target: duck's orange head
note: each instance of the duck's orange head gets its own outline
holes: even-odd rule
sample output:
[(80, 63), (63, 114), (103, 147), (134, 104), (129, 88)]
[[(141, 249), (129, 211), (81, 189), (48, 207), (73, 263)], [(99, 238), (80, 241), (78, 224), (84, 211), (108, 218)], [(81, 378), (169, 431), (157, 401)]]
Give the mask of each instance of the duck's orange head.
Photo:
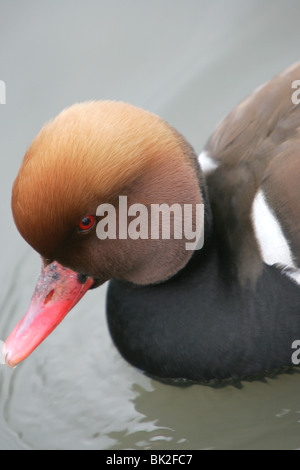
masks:
[[(160, 229), (158, 238), (151, 238), (151, 205), (190, 205), (202, 203), (198, 168), (195, 154), (184, 138), (165, 122), (155, 115), (128, 104), (110, 101), (101, 101), (77, 104), (65, 110), (42, 128), (27, 152), (13, 187), (12, 198), (12, 209), (15, 222), (21, 234), (30, 245), (41, 254), (43, 261), (42, 271), (29, 310), (5, 343), (4, 351), (7, 363), (12, 366), (24, 359), (52, 330), (90, 287), (98, 285), (111, 278), (123, 279), (138, 284), (162, 283), (183, 268), (191, 257), (192, 251), (186, 249), (186, 236), (164, 238)], [(120, 196), (126, 197), (126, 208), (133, 207), (138, 211), (141, 204), (148, 210), (149, 217), (148, 236), (128, 236), (128, 228), (133, 219), (133, 212), (121, 213)], [(104, 227), (103, 221), (108, 207), (115, 213), (115, 228), (112, 220), (115, 237), (99, 236), (99, 224)], [(135, 223), (136, 235), (141, 227), (136, 218)], [(109, 231), (108, 221), (105, 229)]]

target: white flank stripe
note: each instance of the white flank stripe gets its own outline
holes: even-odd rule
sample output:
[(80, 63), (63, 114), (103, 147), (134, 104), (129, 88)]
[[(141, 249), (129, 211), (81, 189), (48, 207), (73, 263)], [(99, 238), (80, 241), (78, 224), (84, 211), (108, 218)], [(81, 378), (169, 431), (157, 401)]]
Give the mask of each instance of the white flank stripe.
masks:
[(253, 224), (257, 240), (261, 250), (262, 257), (265, 263), (271, 265), (278, 263), (295, 269), (290, 248), (281, 228), (280, 223), (270, 208), (266, 200), (262, 191), (260, 190), (256, 195), (253, 203), (252, 210)]

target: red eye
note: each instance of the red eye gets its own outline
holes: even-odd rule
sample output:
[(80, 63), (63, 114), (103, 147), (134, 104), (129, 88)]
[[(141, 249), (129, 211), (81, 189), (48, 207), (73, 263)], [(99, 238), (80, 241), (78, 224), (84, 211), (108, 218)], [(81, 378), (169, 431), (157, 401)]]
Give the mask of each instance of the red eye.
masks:
[(78, 229), (80, 232), (87, 231), (88, 231), (94, 226), (96, 218), (92, 215), (88, 215), (82, 219), (81, 220), (78, 225)]

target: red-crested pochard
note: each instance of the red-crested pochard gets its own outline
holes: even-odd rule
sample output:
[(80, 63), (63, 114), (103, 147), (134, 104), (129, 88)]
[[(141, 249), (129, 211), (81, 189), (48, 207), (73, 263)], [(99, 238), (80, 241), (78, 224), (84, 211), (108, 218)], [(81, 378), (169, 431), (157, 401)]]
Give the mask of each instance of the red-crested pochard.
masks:
[[(182, 136), (168, 124), (153, 114), (122, 102), (104, 101), (75, 104), (43, 127), (27, 152), (13, 187), (12, 206), (15, 223), (23, 237), (42, 256), (42, 270), (28, 312), (6, 340), (3, 351), (7, 365), (14, 366), (28, 356), (88, 290), (110, 280), (107, 298), (107, 319), (113, 341), (124, 358), (136, 367), (153, 376), (164, 379), (185, 379), (196, 381), (258, 375), (274, 370), (292, 366), (293, 344), (300, 336), (300, 108), (293, 98), (293, 83), (300, 78), (300, 64), (296, 64), (261, 87), (232, 111), (218, 126), (198, 159), (193, 149)], [(120, 236), (120, 226), (115, 237), (97, 237), (97, 225), (103, 218), (97, 208), (103, 204), (110, 204), (119, 218), (119, 196), (127, 196), (127, 205), (142, 204), (147, 208), (154, 204), (204, 205), (204, 246), (200, 249), (186, 250), (187, 237), (137, 237)], [(192, 224), (197, 223), (195, 210), (192, 215)]]

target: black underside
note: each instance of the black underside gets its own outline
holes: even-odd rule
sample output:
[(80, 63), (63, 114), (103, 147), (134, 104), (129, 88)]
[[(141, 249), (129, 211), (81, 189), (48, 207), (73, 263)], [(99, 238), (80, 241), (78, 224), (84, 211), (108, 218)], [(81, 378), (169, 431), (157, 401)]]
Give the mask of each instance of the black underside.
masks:
[(272, 371), (292, 366), (292, 343), (300, 337), (300, 288), (274, 267), (265, 266), (255, 288), (250, 286), (242, 288), (236, 279), (226, 276), (226, 269), (221, 268), (217, 253), (210, 249), (203, 249), (194, 254), (188, 265), (172, 279), (160, 285), (139, 287), (126, 282), (111, 280), (109, 287), (107, 301), (107, 315), (110, 332), (114, 342), (121, 354), (128, 362), (150, 375), (161, 379), (200, 382), (266, 375)]

